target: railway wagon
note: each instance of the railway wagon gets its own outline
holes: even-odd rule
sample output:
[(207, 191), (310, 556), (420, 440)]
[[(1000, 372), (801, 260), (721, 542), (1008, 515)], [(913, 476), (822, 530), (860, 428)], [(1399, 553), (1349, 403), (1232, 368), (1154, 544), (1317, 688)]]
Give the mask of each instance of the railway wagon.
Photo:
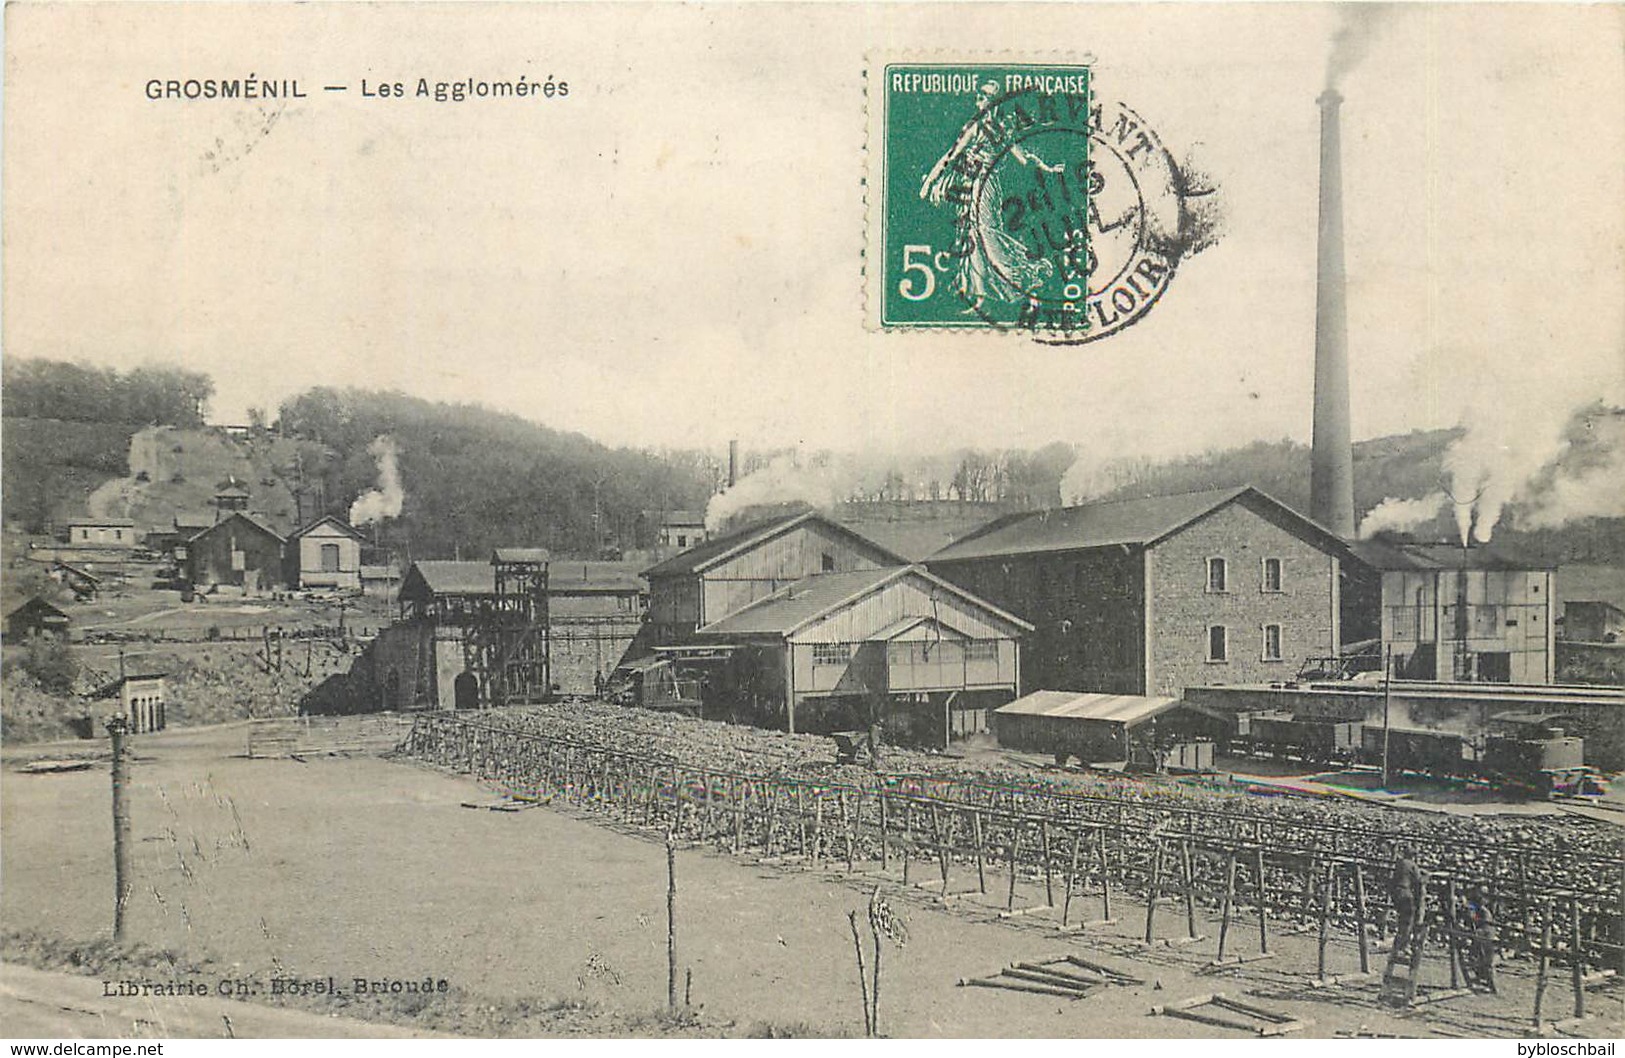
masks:
[[(1387, 730), (1390, 767), (1397, 772), (1423, 773), (1442, 778), (1471, 778), (1478, 774), (1478, 756), (1470, 740), (1459, 734), (1440, 731), (1391, 727)], [(1363, 756), (1367, 763), (1380, 764), (1383, 758), (1384, 731), (1381, 727), (1365, 726), (1362, 735)]]
[(1361, 752), (1363, 724), (1356, 721), (1341, 721), (1299, 716), (1286, 713), (1265, 713), (1239, 716), (1237, 721), (1236, 750), (1254, 754), (1263, 753), (1275, 756), (1292, 756), (1309, 762), (1345, 762), (1357, 759)]

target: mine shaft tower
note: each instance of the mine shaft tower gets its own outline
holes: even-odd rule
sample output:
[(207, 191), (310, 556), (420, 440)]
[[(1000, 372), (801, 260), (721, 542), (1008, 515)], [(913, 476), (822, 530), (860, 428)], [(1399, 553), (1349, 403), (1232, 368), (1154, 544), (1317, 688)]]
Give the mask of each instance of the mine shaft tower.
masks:
[(548, 700), (551, 693), (551, 653), (548, 590), (549, 553), (537, 548), (498, 548), (493, 553), (494, 594), (478, 601), (468, 619), (463, 642), (465, 669), (477, 676), (483, 706), (533, 704)]

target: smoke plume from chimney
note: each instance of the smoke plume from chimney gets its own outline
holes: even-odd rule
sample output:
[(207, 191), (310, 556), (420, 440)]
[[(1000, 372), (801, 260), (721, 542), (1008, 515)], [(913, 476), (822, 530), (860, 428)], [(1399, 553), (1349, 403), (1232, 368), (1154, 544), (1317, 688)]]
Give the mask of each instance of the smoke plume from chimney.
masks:
[(378, 470), (378, 487), (364, 493), (355, 500), (350, 509), (349, 519), (351, 526), (359, 526), (372, 522), (399, 516), (403, 507), (404, 495), (397, 464), (398, 450), (393, 439), (386, 435), (380, 435), (368, 447), (368, 452), (376, 459)]

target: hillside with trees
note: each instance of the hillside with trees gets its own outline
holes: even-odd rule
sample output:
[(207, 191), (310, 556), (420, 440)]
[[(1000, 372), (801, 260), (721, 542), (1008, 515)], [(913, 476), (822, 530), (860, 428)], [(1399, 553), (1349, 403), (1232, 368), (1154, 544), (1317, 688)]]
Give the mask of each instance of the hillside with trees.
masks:
[(379, 436), (389, 436), (395, 445), (404, 500), (400, 516), (381, 526), (381, 539), (417, 559), (483, 555), (496, 546), (541, 546), (565, 553), (590, 554), (611, 546), (631, 547), (645, 542), (654, 532), (644, 516), (646, 511), (703, 508), (720, 471), (717, 460), (702, 453), (610, 448), (579, 434), (562, 432), (479, 406), (436, 403), (394, 392), (315, 388), (282, 403), (276, 431), (321, 443), (334, 453), (326, 465), (304, 468), (310, 485), (322, 491), (325, 509), (344, 516), (353, 498), (376, 486), (380, 470), (370, 447)]

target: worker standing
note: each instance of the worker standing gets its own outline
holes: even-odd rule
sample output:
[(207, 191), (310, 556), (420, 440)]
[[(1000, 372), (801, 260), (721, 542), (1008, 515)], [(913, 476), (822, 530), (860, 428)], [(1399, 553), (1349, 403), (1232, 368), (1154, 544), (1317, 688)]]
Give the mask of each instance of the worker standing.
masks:
[(1414, 943), (1418, 924), (1418, 918), (1424, 896), (1424, 879), (1408, 846), (1400, 845), (1395, 848), (1395, 860), (1390, 888), (1390, 894), (1397, 918), (1396, 931), (1393, 950), (1397, 952), (1407, 949)]

